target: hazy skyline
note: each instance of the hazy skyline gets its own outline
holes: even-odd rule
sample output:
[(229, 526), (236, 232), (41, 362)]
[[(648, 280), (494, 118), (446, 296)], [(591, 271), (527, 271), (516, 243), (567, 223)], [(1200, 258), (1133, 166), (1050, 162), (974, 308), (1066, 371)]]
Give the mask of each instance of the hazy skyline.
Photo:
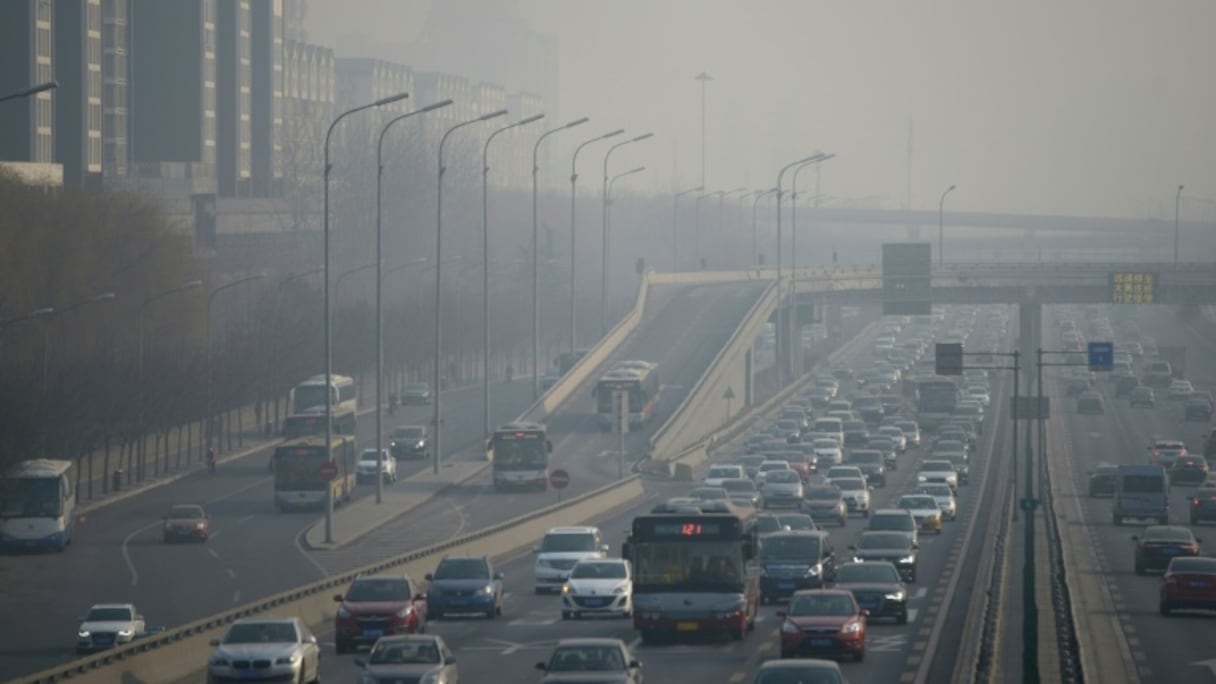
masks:
[[(589, 115), (593, 121), (564, 143), (621, 127), (634, 134), (653, 130), (655, 138), (615, 153), (612, 164), (622, 170), (644, 163), (649, 171), (628, 184), (631, 191), (661, 193), (698, 184), (700, 173), (700, 85), (693, 77), (704, 70), (715, 78), (708, 86), (707, 185), (711, 189), (771, 187), (781, 165), (819, 149), (839, 155), (823, 168), (823, 193), (830, 197), (903, 206), (906, 191), (908, 123), (915, 121), (912, 190), (913, 208), (936, 208), (941, 189), (957, 183), (948, 205), (955, 209), (1086, 215), (1172, 217), (1176, 186), (1185, 184), (1183, 211), (1211, 220), (1216, 214), (1216, 79), (1209, 73), (1216, 51), (1209, 29), (1216, 24), (1216, 4), (1206, 0), (1081, 0), (1066, 4), (1039, 0), (1011, 5), (976, 4), (957, 0), (898, 1), (724, 0), (435, 0), (470, 7), (482, 6), (500, 16), (512, 7), (538, 32), (558, 36), (561, 118)], [(309, 0), (309, 40), (336, 46), (339, 56), (391, 57), (419, 38), (432, 0)], [(596, 179), (604, 145), (580, 157), (580, 174)], [(470, 10), (470, 34), (495, 28)], [(421, 59), (419, 68), (445, 69)], [(496, 56), (484, 54), (488, 72)]]

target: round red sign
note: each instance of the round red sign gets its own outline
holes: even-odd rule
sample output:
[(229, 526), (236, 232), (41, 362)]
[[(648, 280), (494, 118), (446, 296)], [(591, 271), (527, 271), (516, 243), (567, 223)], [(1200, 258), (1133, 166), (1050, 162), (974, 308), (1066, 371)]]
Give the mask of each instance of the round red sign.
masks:
[(324, 461), (319, 467), (319, 474), (322, 479), (326, 481), (331, 481), (337, 477), (338, 473), (338, 468), (336, 463), (332, 461)]
[(549, 482), (552, 487), (559, 490), (567, 487), (570, 480), (569, 474), (564, 469), (555, 469), (549, 473)]

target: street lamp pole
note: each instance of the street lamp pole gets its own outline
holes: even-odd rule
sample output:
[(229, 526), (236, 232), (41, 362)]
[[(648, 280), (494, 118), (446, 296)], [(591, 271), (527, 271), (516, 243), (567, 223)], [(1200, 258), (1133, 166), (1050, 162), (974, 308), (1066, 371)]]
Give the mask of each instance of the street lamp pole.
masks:
[[(329, 183), (332, 167), (330, 160), (330, 144), (333, 132), (339, 123), (346, 117), (359, 112), (400, 101), (408, 97), (408, 93), (402, 92), (349, 109), (339, 114), (328, 127), (324, 141), (323, 190), (323, 268), (324, 274), (323, 297), (324, 340), (323, 349), (323, 366), (327, 392), (332, 385), (332, 324), (330, 312), (330, 275), (331, 259), (329, 219)], [(327, 462), (332, 460), (331, 446), (333, 434), (333, 401), (325, 401), (325, 458)], [(324, 542), (328, 544), (333, 542), (332, 532), (333, 502), (332, 488), (328, 488), (326, 498), (325, 532)]]
[(1184, 189), (1184, 185), (1179, 185), (1177, 189), (1175, 207), (1174, 235), (1173, 244), (1173, 260), (1175, 267), (1179, 261), (1179, 255), (1180, 201), (1181, 195)]
[(694, 224), (694, 245), (695, 255), (694, 270), (702, 270), (705, 259), (703, 251), (701, 247), (701, 230), (700, 232), (701, 201), (714, 196), (719, 196), (724, 192), (719, 190), (701, 194), (696, 197), (695, 201)]
[(533, 330), (532, 345), (532, 376), (533, 398), (538, 399), (541, 393), (540, 357), (539, 352), (540, 329), (539, 276), (538, 178), (539, 166), (538, 156), (540, 144), (548, 137), (554, 134), (589, 122), (589, 117), (583, 117), (556, 128), (551, 129), (540, 135), (534, 143), (532, 173), (532, 323)]
[(792, 332), (794, 351), (791, 362), (791, 367), (795, 374), (800, 374), (802, 363), (802, 349), (801, 336), (798, 319), (797, 292), (797, 237), (798, 233), (796, 220), (798, 201), (797, 181), (800, 172), (811, 164), (815, 164), (817, 169), (821, 167), (822, 162), (835, 156), (833, 155), (817, 154), (815, 159), (799, 166), (794, 170), (791, 186), (791, 279), (790, 287), (791, 317), (790, 327)]
[(798, 167), (814, 160), (822, 155), (818, 153), (785, 165), (779, 172), (775, 189), (776, 199), (777, 228), (776, 275), (778, 297), (776, 312), (777, 316), (776, 327), (777, 331), (775, 348), (777, 363), (778, 386), (783, 388), (785, 379), (785, 369), (784, 356), (786, 345), (782, 296), (782, 248), (783, 238), (782, 233), (781, 204), (783, 193), (783, 178), (786, 172), (792, 168)]
[(136, 432), (140, 440), (137, 449), (139, 457), (138, 466), (139, 471), (138, 478), (142, 480), (145, 441), (143, 437), (144, 433), (143, 419), (144, 387), (144, 336), (146, 311), (151, 304), (166, 297), (188, 290), (194, 289), (202, 286), (202, 280), (193, 280), (153, 295), (144, 301), (139, 310), (137, 353), (137, 401)]
[(544, 119), (544, 113), (531, 116), (495, 130), (487, 138), (483, 147), (482, 183), (483, 235), (483, 342), (483, 433), (487, 438), (491, 435), (490, 382), (490, 327), (489, 246), (488, 209), (488, 180), (490, 168), (488, 158), (488, 154), (491, 143), (500, 133)]
[(758, 240), (757, 225), (757, 210), (758, 202), (765, 197), (778, 192), (776, 187), (766, 190), (757, 190), (754, 195), (752, 210), (752, 263), (753, 267), (759, 268)]
[(571, 218), (570, 241), (570, 349), (571, 359), (573, 359), (577, 343), (576, 290), (575, 268), (576, 264), (576, 193), (578, 176), (577, 171), (577, 158), (582, 149), (593, 143), (624, 134), (624, 129), (618, 129), (585, 141), (577, 146), (572, 156), (571, 174), (570, 178), (571, 188)]
[(602, 272), (601, 295), (601, 336), (607, 332), (607, 310), (606, 306), (609, 281), (609, 250), (608, 219), (608, 196), (610, 191), (609, 184), (609, 159), (613, 151), (623, 146), (653, 137), (653, 133), (649, 132), (611, 146), (604, 155), (603, 170), (602, 208)]
[(642, 172), (646, 169), (644, 165), (612, 176), (605, 188), (604, 201), (605, 212), (603, 225), (604, 235), (603, 254), (604, 252), (603, 265), (604, 272), (601, 296), (601, 337), (605, 336), (608, 330), (607, 317), (607, 294), (609, 290), (609, 261), (608, 256), (610, 245), (609, 235), (610, 225), (611, 193), (615, 184), (620, 178)]
[(212, 447), (212, 437), (214, 429), (213, 410), (213, 346), (212, 323), (212, 310), (216, 296), (222, 292), (243, 284), (264, 279), (266, 274), (254, 274), (226, 284), (211, 290), (208, 299), (206, 322), (206, 392), (205, 445), (208, 450)]
[(941, 193), (939, 204), (939, 245), (938, 256), (939, 268), (944, 262), (944, 244), (943, 240), (944, 230), (944, 202), (947, 195), (956, 189), (956, 185), (951, 185)]
[(747, 188), (743, 187), (739, 187), (734, 189), (721, 192), (719, 195), (718, 216), (718, 234), (719, 250), (722, 256), (721, 261), (716, 265), (720, 267), (726, 262), (725, 255), (729, 253), (725, 246), (725, 237), (726, 233), (724, 225), (724, 202), (726, 198), (738, 193), (744, 192)]
[(700, 183), (703, 188), (706, 183), (706, 99), (707, 83), (713, 80), (712, 76), (706, 72), (702, 72), (693, 79), (700, 81), (701, 85), (701, 171)]
[(0, 102), (18, 99), (26, 98), (45, 91), (56, 89), (58, 86), (58, 81), (48, 81), (33, 86), (24, 90), (0, 96)]
[[(382, 206), (382, 183), (384, 170), (383, 153), (384, 140), (387, 133), (393, 125), (402, 120), (448, 106), (453, 102), (450, 98), (410, 112), (399, 115), (386, 122), (381, 129), (377, 142), (376, 229), (376, 288), (375, 292), (376, 308), (376, 334), (375, 428), (376, 432), (375, 446), (378, 461), (381, 457), (383, 446), (383, 297)], [(383, 493), (383, 477), (381, 472), (377, 477), (376, 504), (382, 503)]]
[(703, 191), (704, 185), (702, 185), (682, 191), (676, 192), (674, 196), (673, 207), (672, 238), (672, 272), (676, 272), (679, 270), (678, 261), (678, 207), (680, 198), (685, 195)]
[(465, 127), (507, 115), (507, 109), (500, 109), (481, 116), (458, 123), (447, 130), (440, 140), (437, 157), (437, 220), (436, 229), (434, 339), (433, 384), (433, 473), (438, 474), (440, 461), (442, 456), (442, 390), (441, 386), (442, 370), (442, 336), (441, 332), (442, 316), (442, 234), (443, 180), (446, 170), (443, 159), (444, 147), (449, 137), (455, 132)]

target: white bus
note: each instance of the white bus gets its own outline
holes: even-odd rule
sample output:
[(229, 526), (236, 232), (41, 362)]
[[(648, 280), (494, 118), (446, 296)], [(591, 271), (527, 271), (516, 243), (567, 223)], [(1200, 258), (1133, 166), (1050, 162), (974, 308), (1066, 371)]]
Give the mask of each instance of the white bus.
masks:
[(333, 421), (332, 431), (337, 434), (354, 435), (356, 426), (358, 390), (352, 377), (333, 374), (327, 388), (324, 375), (316, 375), (304, 381), (291, 390), (289, 401), (289, 414), (284, 423), (284, 435), (288, 438), (325, 433), (324, 418), (327, 394), (332, 405)]
[(20, 551), (40, 549), (63, 551), (70, 542), (74, 524), (76, 500), (73, 463), (68, 460), (28, 460), (17, 464), (0, 477), (0, 549), (7, 551)]

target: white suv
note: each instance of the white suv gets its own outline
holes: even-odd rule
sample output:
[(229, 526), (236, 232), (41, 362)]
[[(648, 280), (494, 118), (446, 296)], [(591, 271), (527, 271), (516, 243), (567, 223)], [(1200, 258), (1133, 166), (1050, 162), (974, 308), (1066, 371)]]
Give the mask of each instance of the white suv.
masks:
[(535, 566), (535, 590), (538, 594), (553, 591), (559, 591), (568, 578), (573, 567), (580, 560), (606, 558), (609, 547), (604, 542), (600, 531), (597, 527), (583, 526), (579, 527), (559, 527), (550, 529), (545, 535), (540, 544), (532, 549), (537, 556)]

